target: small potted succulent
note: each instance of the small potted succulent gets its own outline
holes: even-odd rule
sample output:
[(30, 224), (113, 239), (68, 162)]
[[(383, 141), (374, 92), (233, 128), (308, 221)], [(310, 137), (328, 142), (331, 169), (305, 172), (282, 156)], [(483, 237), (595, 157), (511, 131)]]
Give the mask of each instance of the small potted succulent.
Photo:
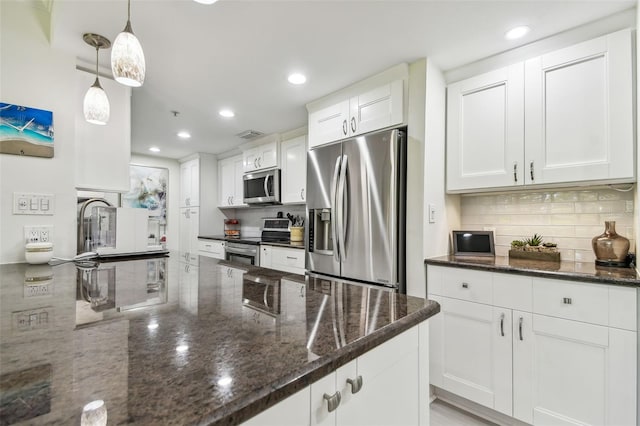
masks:
[(514, 258), (537, 260), (556, 261), (560, 261), (560, 254), (557, 250), (557, 244), (549, 242), (543, 242), (542, 236), (536, 233), (532, 237), (519, 240), (513, 240), (511, 243), (511, 248), (509, 251), (509, 257)]

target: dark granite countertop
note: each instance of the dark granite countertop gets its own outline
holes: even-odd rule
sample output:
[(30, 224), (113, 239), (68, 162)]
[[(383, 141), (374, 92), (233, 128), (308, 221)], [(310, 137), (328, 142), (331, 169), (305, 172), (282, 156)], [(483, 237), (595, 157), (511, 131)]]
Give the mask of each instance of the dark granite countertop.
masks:
[(614, 285), (635, 286), (640, 287), (640, 276), (635, 268), (621, 268), (597, 266), (594, 262), (572, 262), (568, 261), (556, 262), (519, 259), (512, 259), (500, 256), (490, 257), (456, 256), (451, 255), (425, 259), (425, 264), (431, 265), (448, 266), (510, 273), (569, 280)]
[(169, 257), (143, 259), (76, 266), (68, 263), (55, 266), (16, 264), (0, 265), (0, 411), (3, 422), (37, 424), (80, 424), (84, 406), (90, 402), (104, 400), (110, 424), (238, 424), (278, 402), (367, 351), (439, 312), (439, 304), (390, 292), (383, 289), (317, 279), (201, 257), (197, 265), (181, 262), (178, 252)]

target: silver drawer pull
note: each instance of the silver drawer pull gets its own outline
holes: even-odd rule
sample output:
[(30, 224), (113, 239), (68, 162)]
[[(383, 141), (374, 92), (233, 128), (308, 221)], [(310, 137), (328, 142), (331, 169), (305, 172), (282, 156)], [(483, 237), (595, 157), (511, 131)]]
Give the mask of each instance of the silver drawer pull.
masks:
[(465, 289), (469, 288), (469, 284), (465, 282), (462, 283), (462, 288), (466, 288)]
[(287, 256), (286, 257), (287, 259), (294, 260), (298, 260), (298, 259), (297, 257)]
[(327, 400), (328, 406), (328, 411), (331, 412), (337, 409), (340, 403), (341, 399), (341, 395), (339, 391), (338, 391), (333, 395), (331, 396), (325, 393), (323, 396), (324, 399)]
[(516, 183), (518, 182), (517, 175), (517, 162), (514, 162), (513, 167), (513, 173), (514, 183)]
[(351, 393), (354, 394), (358, 393), (362, 388), (363, 382), (362, 376), (358, 375), (355, 379), (346, 379), (347, 383), (351, 385)]
[(572, 303), (572, 299), (570, 298), (563, 298), (563, 304), (571, 305)]
[(506, 336), (505, 335), (504, 330), (504, 323), (505, 315), (503, 312), (500, 316), (500, 332), (502, 337)]

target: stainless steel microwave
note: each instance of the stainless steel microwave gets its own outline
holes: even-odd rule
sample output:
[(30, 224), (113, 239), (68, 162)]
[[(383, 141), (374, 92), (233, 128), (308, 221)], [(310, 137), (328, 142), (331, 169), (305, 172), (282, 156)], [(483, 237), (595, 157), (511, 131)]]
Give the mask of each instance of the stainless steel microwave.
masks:
[(280, 204), (280, 169), (270, 169), (270, 170), (248, 173), (243, 176), (243, 199), (245, 204)]

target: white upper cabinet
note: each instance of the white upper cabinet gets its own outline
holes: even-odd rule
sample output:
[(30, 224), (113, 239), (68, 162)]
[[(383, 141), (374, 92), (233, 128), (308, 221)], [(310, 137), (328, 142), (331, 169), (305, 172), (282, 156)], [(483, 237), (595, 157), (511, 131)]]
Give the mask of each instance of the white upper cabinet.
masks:
[(265, 169), (278, 167), (278, 141), (275, 141), (257, 146), (243, 152), (243, 168), (244, 172), (248, 172)]
[(95, 81), (95, 75), (77, 69), (76, 74), (75, 141), (76, 139), (75, 184), (77, 189), (88, 190), (122, 192), (128, 192), (130, 188), (129, 168), (131, 156), (131, 89), (104, 77), (99, 80), (108, 97), (110, 105), (110, 117), (107, 125), (97, 125), (88, 123), (84, 118), (83, 107), (84, 96), (89, 88)]
[(181, 191), (180, 198), (180, 207), (188, 207), (199, 206), (200, 180), (200, 164), (199, 159), (195, 159), (182, 163), (180, 166)]
[(283, 204), (296, 203), (306, 203), (306, 155), (307, 151), (306, 140), (306, 136), (301, 136), (281, 142), (281, 163), (282, 167), (281, 184), (281, 201)]
[(220, 186), (219, 190), (220, 198), (218, 207), (239, 207), (246, 206), (243, 201), (243, 155), (233, 156), (219, 161), (219, 178)]
[(448, 88), (447, 137), (447, 187), (449, 191), (473, 188), (480, 188), (523, 185), (524, 127), (524, 63), (520, 63), (452, 84)]
[(309, 111), (309, 148), (338, 140), (402, 123), (404, 118), (403, 99), (403, 80), (396, 80), (392, 82), (375, 88), (316, 111)]
[(635, 162), (633, 132), (633, 89), (632, 35), (630, 30), (624, 30), (559, 50), (495, 71), (452, 84), (448, 88), (447, 127), (447, 191), (454, 192), (531, 185), (589, 182), (629, 182), (635, 180)]
[(585, 42), (526, 61), (525, 106), (526, 125), (525, 144), (527, 166), (526, 183), (538, 183), (575, 182), (589, 180), (626, 179), (634, 178), (632, 45), (631, 32), (625, 30)]

